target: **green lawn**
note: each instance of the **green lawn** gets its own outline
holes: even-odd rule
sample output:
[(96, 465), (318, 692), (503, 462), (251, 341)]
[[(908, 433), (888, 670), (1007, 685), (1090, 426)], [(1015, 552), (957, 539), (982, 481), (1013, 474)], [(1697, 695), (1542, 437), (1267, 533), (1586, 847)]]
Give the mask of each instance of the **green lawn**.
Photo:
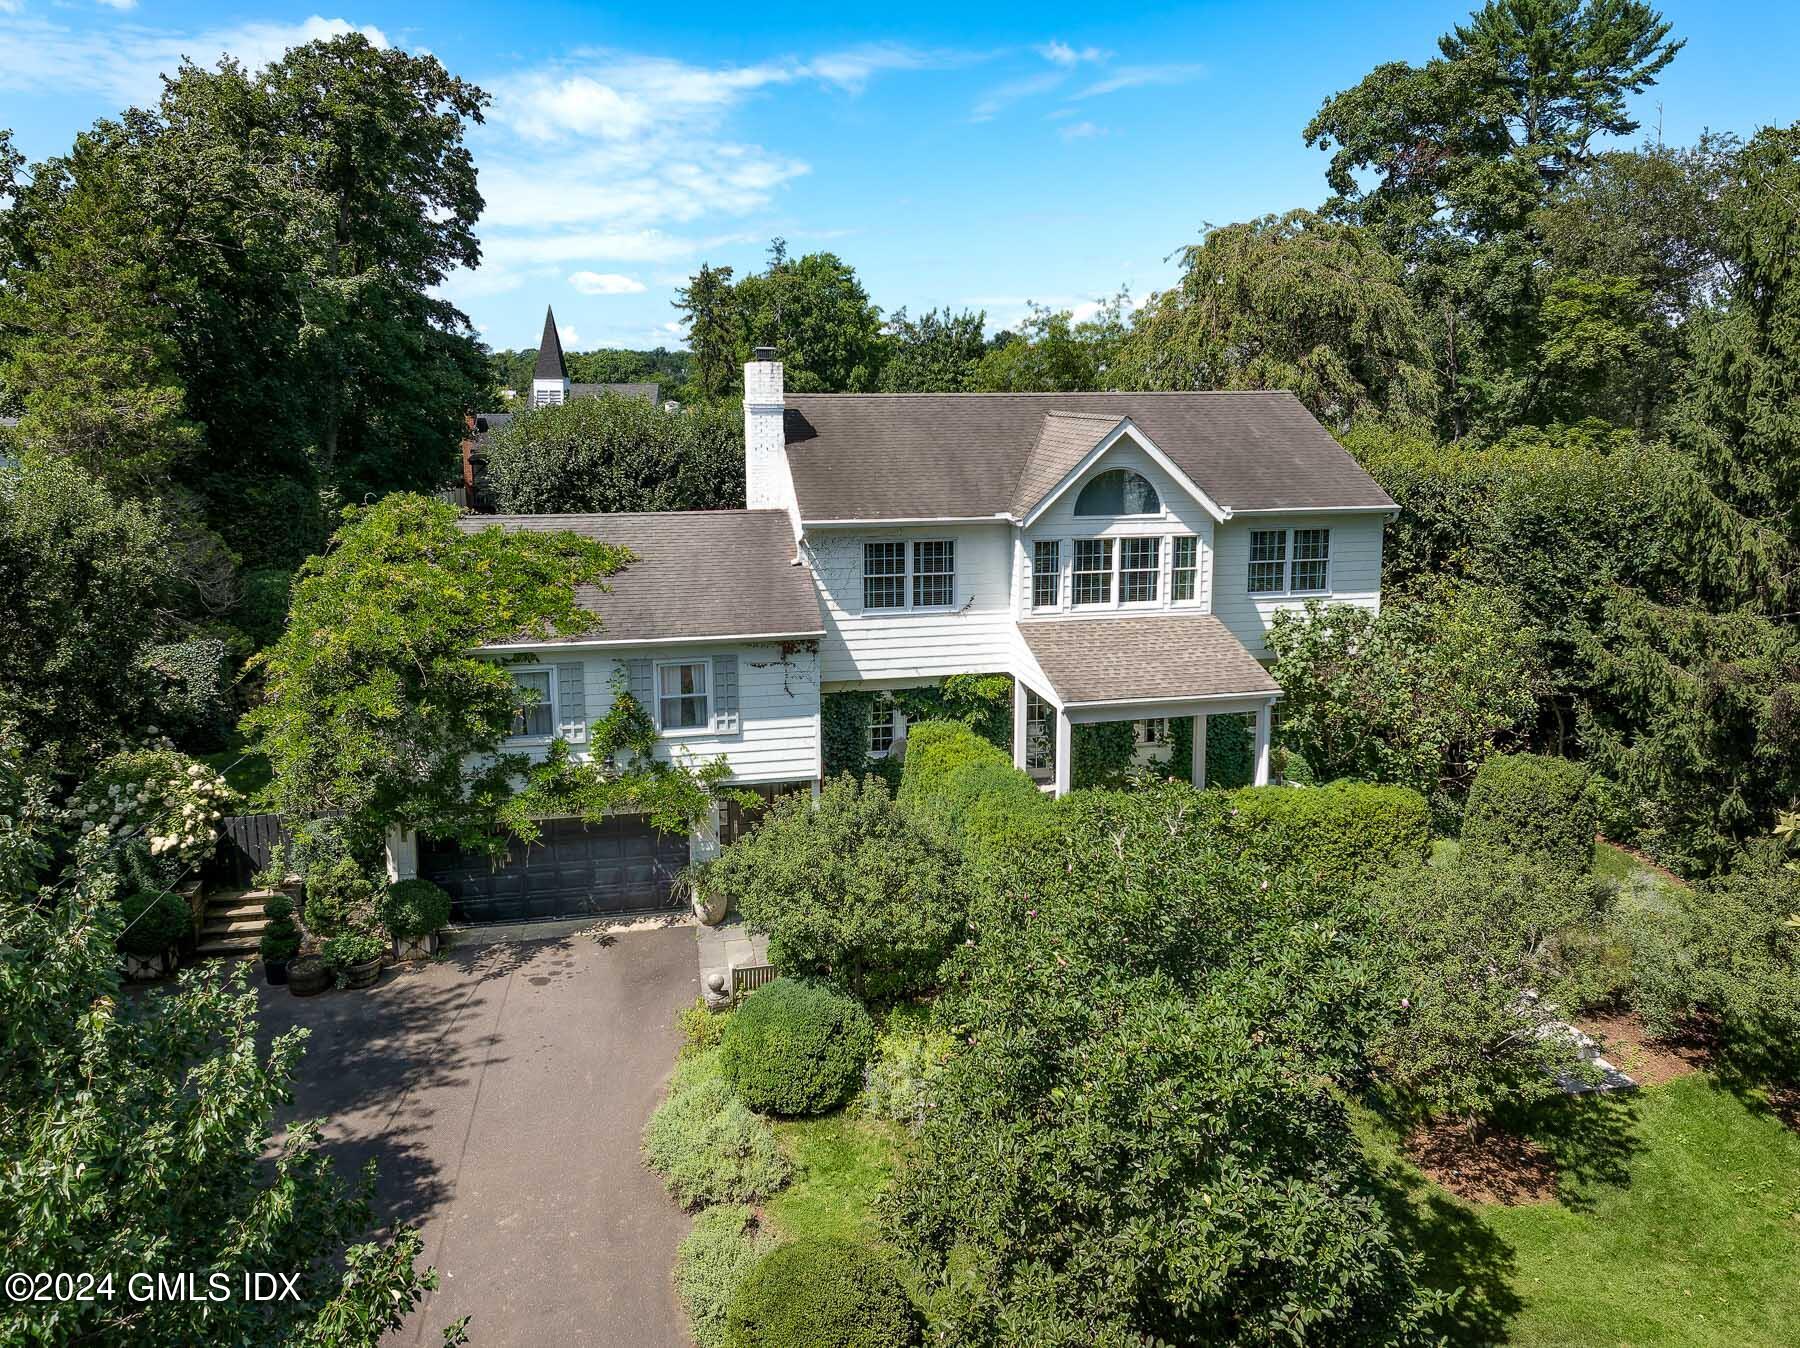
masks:
[(776, 1122), (775, 1127), (780, 1144), (794, 1164), (794, 1181), (766, 1204), (766, 1213), (785, 1238), (830, 1236), (879, 1242), (883, 1233), (874, 1211), (876, 1196), (885, 1188), (899, 1164), (902, 1131), (897, 1125), (840, 1112), (819, 1118)]
[(1465, 1204), (1427, 1180), (1397, 1153), (1395, 1134), (1371, 1114), (1359, 1115), (1360, 1130), (1385, 1169), (1399, 1215), (1427, 1256), (1431, 1282), (1469, 1289), (1446, 1329), (1455, 1344), (1505, 1343), (1540, 1348), (1688, 1345), (1727, 1348), (1792, 1345), (1800, 1333), (1800, 1140), (1772, 1116), (1700, 1074), (1629, 1096), (1569, 1103), (1556, 1112), (1556, 1125), (1531, 1130), (1562, 1164), (1563, 1194), (1556, 1202), (1510, 1207)]

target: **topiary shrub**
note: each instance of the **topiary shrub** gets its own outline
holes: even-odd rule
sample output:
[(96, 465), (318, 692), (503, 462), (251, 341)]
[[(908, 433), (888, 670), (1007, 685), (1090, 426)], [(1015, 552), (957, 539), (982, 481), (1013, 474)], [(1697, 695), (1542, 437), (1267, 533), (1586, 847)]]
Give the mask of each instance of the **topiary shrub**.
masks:
[(727, 1341), (726, 1321), (730, 1302), (749, 1271), (774, 1245), (773, 1237), (757, 1224), (753, 1207), (728, 1205), (705, 1209), (696, 1217), (692, 1231), (678, 1246), (674, 1275), (677, 1292), (688, 1315), (692, 1334), (699, 1348), (725, 1348)]
[(1565, 759), (1531, 754), (1490, 755), (1477, 771), (1464, 814), (1461, 838), (1464, 854), (1474, 859), (1499, 860), (1509, 856), (1534, 857), (1582, 873), (1591, 868), (1598, 813), (1589, 794), (1590, 773), (1585, 765)]
[(779, 1247), (762, 1258), (743, 1280), (730, 1303), (726, 1319), (726, 1343), (732, 1348), (905, 1348), (920, 1342), (921, 1321), (890, 1258), (871, 1248), (841, 1238), (810, 1238)]
[(641, 1147), (648, 1166), (662, 1177), (671, 1195), (686, 1208), (712, 1203), (739, 1203), (765, 1200), (786, 1183), (792, 1169), (779, 1147), (769, 1123), (751, 1111), (723, 1076), (718, 1051), (686, 1057), (678, 1064), (666, 1098), (647, 1123)]
[(798, 1117), (823, 1113), (845, 1102), (855, 1089), (874, 1042), (874, 1027), (866, 1011), (855, 1000), (823, 984), (781, 977), (749, 996), (731, 1018), (722, 1037), (719, 1063), (723, 1076), (753, 1110)]
[(275, 894), (263, 906), (264, 914), (269, 920), (259, 939), (259, 952), (263, 960), (274, 963), (283, 963), (293, 958), (301, 947), (301, 937), (293, 918), (294, 904), (285, 894)]
[(363, 930), (374, 924), (375, 884), (358, 864), (348, 857), (313, 866), (308, 872), (305, 881), (304, 923), (309, 934), (322, 940), (354, 929)]
[(120, 901), (120, 910), (124, 925), (117, 942), (118, 950), (145, 958), (159, 955), (192, 932), (192, 917), (186, 901), (170, 890), (140, 890), (127, 893)]
[(1238, 825), (1260, 834), (1256, 845), (1270, 860), (1296, 869), (1302, 874), (1340, 890), (1381, 871), (1423, 861), (1430, 846), (1430, 809), (1423, 797), (1408, 788), (1356, 782), (1339, 782), (1316, 788), (1284, 787), (1243, 788), (1228, 797)]
[(442, 930), (449, 922), (451, 906), (450, 894), (438, 886), (424, 879), (408, 879), (391, 884), (382, 892), (377, 905), (378, 917), (391, 936), (406, 941), (418, 940)]
[(941, 961), (963, 933), (966, 907), (959, 859), (948, 844), (901, 813), (881, 779), (838, 777), (828, 782), (816, 802), (798, 793), (779, 800), (761, 826), (732, 844), (709, 867), (707, 884), (732, 901), (751, 930), (770, 934), (769, 959), (783, 973), (821, 976), (861, 997), (884, 1000), (922, 991), (933, 985)]

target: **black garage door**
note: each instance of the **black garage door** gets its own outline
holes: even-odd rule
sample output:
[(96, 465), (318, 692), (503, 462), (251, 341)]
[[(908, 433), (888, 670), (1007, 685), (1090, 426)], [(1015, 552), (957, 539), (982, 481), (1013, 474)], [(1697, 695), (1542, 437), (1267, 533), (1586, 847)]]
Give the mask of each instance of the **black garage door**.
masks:
[(450, 844), (423, 842), (419, 858), (420, 873), (450, 892), (455, 923), (521, 922), (671, 907), (671, 885), (689, 857), (687, 838), (655, 831), (643, 816), (627, 815), (588, 825), (579, 820), (543, 820), (541, 840), (528, 846), (515, 840), (506, 859), (496, 864), (485, 854), (464, 852)]

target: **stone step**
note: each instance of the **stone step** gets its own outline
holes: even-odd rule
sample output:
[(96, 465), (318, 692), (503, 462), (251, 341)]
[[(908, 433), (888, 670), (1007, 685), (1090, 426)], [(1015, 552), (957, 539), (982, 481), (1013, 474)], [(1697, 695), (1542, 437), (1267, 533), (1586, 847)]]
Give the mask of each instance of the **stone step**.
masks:
[(268, 918), (260, 917), (223, 918), (209, 912), (201, 929), (202, 938), (215, 935), (226, 936), (259, 936), (269, 924)]
[(261, 900), (254, 901), (237, 899), (219, 900), (208, 901), (205, 912), (209, 918), (230, 918), (251, 917), (260, 918), (264, 916), (264, 906)]
[(209, 937), (203, 938), (196, 948), (195, 955), (201, 958), (248, 958), (257, 956), (259, 946), (253, 937)]

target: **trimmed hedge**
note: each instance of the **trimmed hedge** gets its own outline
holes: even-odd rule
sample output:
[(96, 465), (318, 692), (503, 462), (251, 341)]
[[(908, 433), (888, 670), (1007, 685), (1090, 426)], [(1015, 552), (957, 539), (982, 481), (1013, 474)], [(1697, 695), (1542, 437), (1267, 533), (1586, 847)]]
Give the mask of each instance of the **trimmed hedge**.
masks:
[(749, 996), (731, 1016), (721, 1038), (719, 1063), (724, 1078), (753, 1110), (787, 1116), (822, 1114), (845, 1102), (855, 1090), (874, 1042), (874, 1024), (857, 1001), (823, 984), (780, 977)]
[(1581, 873), (1591, 867), (1598, 814), (1589, 792), (1590, 772), (1584, 764), (1548, 756), (1520, 754), (1489, 756), (1478, 769), (1467, 801), (1461, 837), (1465, 856), (1495, 860), (1518, 855), (1536, 857)]
[(677, 1292), (687, 1312), (694, 1339), (700, 1348), (726, 1348), (728, 1306), (749, 1272), (774, 1244), (771, 1235), (758, 1226), (753, 1207), (731, 1205), (708, 1208), (696, 1217), (692, 1231), (678, 1246), (674, 1275)]
[(967, 860), (977, 867), (1030, 845), (1050, 828), (1055, 802), (1025, 773), (1013, 767), (1010, 755), (982, 738), (965, 725), (949, 722), (928, 722), (909, 728), (899, 802), (913, 817), (931, 822), (962, 849)]
[(709, 1203), (761, 1202), (784, 1186), (792, 1172), (768, 1122), (754, 1114), (735, 1093), (722, 1074), (716, 1051), (686, 1057), (678, 1065), (666, 1100), (657, 1108), (645, 1128), (642, 1149), (647, 1165), (662, 1177), (672, 1197), (689, 1209)]
[(1228, 794), (1239, 822), (1265, 834), (1261, 848), (1274, 861), (1336, 888), (1397, 866), (1420, 862), (1427, 856), (1430, 844), (1430, 809), (1425, 799), (1411, 788), (1339, 781), (1322, 787), (1248, 787)]
[(868, 1247), (840, 1238), (812, 1238), (781, 1246), (760, 1260), (741, 1283), (728, 1308), (726, 1341), (731, 1348), (907, 1348), (920, 1342), (921, 1322), (890, 1259)]

